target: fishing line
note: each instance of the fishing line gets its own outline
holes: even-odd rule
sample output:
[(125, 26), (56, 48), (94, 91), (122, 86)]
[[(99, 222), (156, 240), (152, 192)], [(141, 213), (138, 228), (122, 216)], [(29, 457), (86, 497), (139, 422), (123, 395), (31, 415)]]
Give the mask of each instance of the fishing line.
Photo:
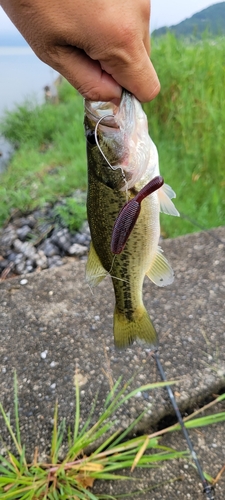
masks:
[[(185, 426), (179, 409), (173, 392), (170, 386), (166, 385), (166, 389), (170, 399), (172, 405), (176, 414), (177, 419), (181, 427), (184, 437), (186, 441), (192, 457), (198, 471), (203, 487), (203, 492), (206, 496), (208, 500), (215, 500), (214, 492), (214, 488), (208, 482), (205, 478), (204, 474), (191, 441), (186, 427)], [(167, 382), (166, 376), (161, 363), (159, 356), (158, 351), (156, 351), (152, 354), (156, 362), (157, 367), (161, 377), (162, 381)]]
[(110, 114), (102, 116), (98, 121), (97, 121), (94, 132), (95, 136), (95, 140), (98, 148), (103, 157), (111, 169), (115, 171), (119, 169), (121, 170), (123, 181), (124, 179), (126, 193), (126, 195), (128, 190), (127, 185), (127, 181), (123, 170), (121, 166), (115, 166), (117, 167), (112, 166), (103, 152), (98, 140), (97, 134), (97, 130), (99, 125), (103, 119), (110, 117), (114, 117), (114, 115)]
[[(100, 278), (102, 277), (103, 279), (108, 276), (119, 281), (121, 281), (127, 283), (128, 283), (128, 280), (123, 279), (113, 275), (114, 274), (111, 274), (116, 256), (114, 254), (111, 266), (109, 270), (110, 271), (106, 271), (105, 269), (105, 273), (99, 274), (94, 277), (96, 278)], [(93, 290), (92, 288), (96, 286), (97, 285), (87, 281), (87, 285), (88, 285), (90, 290), (91, 290), (92, 295), (94, 295)]]
[(99, 120), (98, 120), (96, 124), (94, 133), (95, 135), (95, 140), (99, 150), (105, 160), (111, 169), (114, 170), (121, 169), (122, 172), (124, 176), (124, 174), (121, 167), (120, 166), (116, 167), (113, 167), (108, 160), (102, 150), (99, 143), (97, 135), (97, 130), (99, 125), (103, 119), (110, 117), (114, 117), (114, 115), (110, 114), (102, 116)]
[(223, 241), (218, 237), (211, 232), (209, 232), (211, 231), (200, 224), (194, 219), (191, 217), (187, 215), (182, 212), (180, 212), (180, 216), (181, 218), (186, 220), (203, 231), (207, 232), (207, 234), (217, 241), (222, 244), (224, 244), (224, 241)]

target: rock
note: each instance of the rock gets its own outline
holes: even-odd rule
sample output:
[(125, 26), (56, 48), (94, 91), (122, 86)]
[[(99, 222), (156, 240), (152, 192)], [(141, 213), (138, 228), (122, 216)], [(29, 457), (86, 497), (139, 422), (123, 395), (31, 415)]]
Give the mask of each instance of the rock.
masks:
[(21, 217), (13, 220), (13, 224), (16, 228), (20, 228), (26, 225), (27, 225), (31, 228), (33, 228), (36, 222), (32, 214), (27, 217)]
[(23, 243), (17, 238), (17, 240), (16, 238), (13, 244), (14, 248), (17, 252), (21, 252), (22, 253), (21, 251)]
[(31, 259), (34, 259), (35, 253), (35, 249), (33, 245), (29, 243), (26, 242), (22, 245), (24, 245), (23, 250), (22, 250), (25, 256)]
[(27, 225), (28, 225), (33, 229), (36, 223), (36, 221), (32, 214), (31, 214), (27, 217), (26, 222), (27, 220)]
[(28, 282), (28, 280), (26, 279), (22, 279), (20, 282), (21, 285), (23, 286), (27, 284)]
[(26, 265), (29, 266), (29, 265), (33, 266), (33, 261), (31, 259), (27, 259), (26, 261)]
[(40, 248), (41, 248), (47, 257), (51, 257), (55, 255), (59, 255), (60, 251), (58, 247), (52, 243), (50, 239), (46, 239), (43, 243)]
[(11, 262), (15, 262), (16, 259), (18, 255), (16, 252), (10, 252), (7, 257), (8, 261)]
[(14, 260), (15, 265), (17, 265), (21, 263), (22, 261), (26, 261), (25, 260), (23, 253), (19, 253), (14, 255), (16, 255), (16, 256)]
[(33, 272), (36, 267), (36, 262), (34, 265), (34, 262), (32, 260), (28, 259), (26, 261), (26, 267), (25, 272), (29, 273), (32, 272)]
[(51, 242), (58, 246), (58, 247), (66, 252), (67, 252), (71, 245), (71, 238), (69, 232), (67, 228), (63, 228), (65, 229), (58, 230), (57, 232), (54, 231), (52, 236), (51, 237)]
[(90, 230), (89, 226), (88, 221), (84, 221), (80, 230), (80, 232), (84, 233), (90, 236), (91, 238), (90, 234)]
[(31, 259), (35, 259), (34, 258), (36, 251), (34, 247), (31, 243), (27, 242), (23, 242), (23, 243), (18, 239), (17, 238), (14, 242), (14, 248), (19, 252), (25, 254), (23, 255)]
[(5, 259), (1, 259), (0, 262), (0, 271), (4, 270), (8, 265), (8, 260)]
[(23, 262), (18, 263), (15, 267), (16, 272), (19, 274), (23, 274), (25, 270), (25, 265), (26, 267), (25, 261), (21, 261)]
[(30, 273), (34, 271), (34, 266), (32, 265), (26, 265), (25, 271), (26, 273)]
[(82, 245), (86, 245), (88, 242), (89, 244), (87, 236), (84, 232), (83, 234), (81, 233), (76, 233), (76, 235), (72, 238), (72, 242), (76, 244)]
[(60, 256), (56, 255), (52, 257), (49, 257), (48, 260), (48, 267), (51, 268), (55, 267), (59, 267), (64, 264), (63, 263), (62, 258), (61, 260)]
[(1, 237), (1, 246), (4, 250), (4, 248), (8, 248), (12, 245), (14, 241), (17, 237), (17, 235), (13, 225), (11, 224), (9, 224), (3, 231)]
[(42, 250), (40, 250), (35, 254), (34, 259), (38, 268), (39, 266), (42, 269), (44, 269), (48, 267), (48, 261), (46, 256)]
[(25, 240), (27, 236), (30, 232), (31, 230), (30, 226), (26, 225), (23, 225), (21, 228), (17, 229), (17, 234), (18, 238), (22, 241), (26, 241)]
[[(12, 273), (25, 274), (30, 273), (36, 270), (44, 269), (63, 265), (62, 257), (66, 255), (79, 257), (81, 260), (86, 258), (91, 238), (88, 223), (85, 221), (80, 230), (75, 233), (70, 233), (69, 229), (61, 225), (60, 218), (56, 218), (56, 207), (61, 205), (66, 202), (63, 199), (56, 202), (54, 206), (46, 202), (43, 208), (37, 209), (28, 215), (19, 217), (17, 212), (12, 216), (9, 224), (4, 228), (0, 228), (0, 276), (5, 269), (10, 269), (6, 277), (11, 277)], [(83, 200), (86, 195), (78, 190), (75, 196)], [(28, 239), (32, 235), (32, 242)]]
[(71, 255), (78, 256), (82, 256), (87, 254), (88, 250), (87, 246), (81, 245), (77, 243), (75, 243), (68, 249), (68, 253)]

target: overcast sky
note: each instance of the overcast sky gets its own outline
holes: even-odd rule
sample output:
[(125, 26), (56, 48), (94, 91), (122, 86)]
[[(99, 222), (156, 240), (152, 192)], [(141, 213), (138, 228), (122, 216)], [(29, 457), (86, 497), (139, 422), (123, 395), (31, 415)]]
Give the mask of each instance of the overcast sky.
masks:
[[(222, 3), (218, 1), (208, 0), (189, 0), (184, 2), (181, 0), (152, 0), (151, 30), (158, 28), (165, 25), (170, 26), (168, 25), (176, 24), (195, 13), (200, 11), (205, 8), (213, 4)], [(6, 31), (11, 32), (17, 30), (7, 17), (2, 8), (0, 6), (0, 32)]]
[(198, 12), (212, 5), (218, 3), (222, 3), (218, 0), (216, 1), (210, 0), (190, 0), (186, 1), (178, 0), (152, 0), (151, 3), (152, 7), (151, 24), (151, 31), (162, 26), (169, 26), (180, 22)]

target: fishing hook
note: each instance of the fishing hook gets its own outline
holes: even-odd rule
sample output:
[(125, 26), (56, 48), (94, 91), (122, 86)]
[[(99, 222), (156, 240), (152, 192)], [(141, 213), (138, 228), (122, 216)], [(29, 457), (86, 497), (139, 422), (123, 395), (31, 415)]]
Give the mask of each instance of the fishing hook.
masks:
[(115, 167), (113, 167), (108, 160), (102, 150), (98, 140), (97, 134), (97, 130), (99, 125), (103, 119), (110, 117), (114, 117), (114, 115), (110, 114), (103, 116), (98, 120), (96, 124), (94, 133), (95, 135), (95, 140), (98, 148), (103, 157), (109, 166), (112, 170), (116, 170), (120, 168), (123, 173), (121, 166)]
[(127, 194), (127, 182), (125, 174), (121, 166), (117, 166), (117, 167), (112, 166), (106, 157), (99, 143), (97, 135), (97, 131), (98, 127), (102, 120), (108, 117), (114, 117), (114, 115), (110, 114), (103, 116), (97, 121), (94, 132), (95, 136), (95, 140), (98, 148), (103, 157), (111, 169), (115, 171), (119, 169), (121, 170), (123, 180), (125, 185), (126, 192)]

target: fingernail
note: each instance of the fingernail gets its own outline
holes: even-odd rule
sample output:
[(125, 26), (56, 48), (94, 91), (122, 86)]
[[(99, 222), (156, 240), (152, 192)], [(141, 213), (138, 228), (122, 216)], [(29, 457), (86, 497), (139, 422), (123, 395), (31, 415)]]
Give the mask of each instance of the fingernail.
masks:
[(150, 92), (149, 101), (150, 101), (154, 99), (158, 94), (160, 91), (161, 86), (159, 80), (158, 81), (156, 85), (153, 89), (151, 93)]

